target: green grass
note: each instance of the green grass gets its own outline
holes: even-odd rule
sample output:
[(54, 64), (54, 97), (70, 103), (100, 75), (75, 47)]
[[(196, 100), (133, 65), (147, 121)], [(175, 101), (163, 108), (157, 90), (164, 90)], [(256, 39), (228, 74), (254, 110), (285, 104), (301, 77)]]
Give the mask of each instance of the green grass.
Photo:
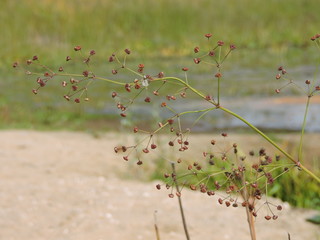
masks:
[(286, 52), (288, 47), (305, 47), (311, 44), (309, 38), (319, 31), (318, 25), (320, 18), (318, 12), (319, 2), (315, 0), (304, 1), (298, 0), (271, 0), (267, 2), (258, 0), (213, 0), (202, 0), (194, 1), (178, 0), (174, 1), (168, 0), (149, 1), (145, 0), (130, 0), (108, 1), (94, 0), (85, 2), (77, 0), (46, 0), (42, 1), (32, 0), (28, 1), (8, 0), (1, 0), (0, 26), (2, 33), (0, 58), (0, 66), (5, 67), (13, 61), (32, 56), (33, 54), (46, 55), (48, 59), (54, 62), (77, 44), (90, 48), (94, 48), (103, 60), (114, 51), (128, 47), (139, 53), (142, 58), (150, 56), (159, 56), (188, 55), (193, 47), (201, 42), (203, 35), (208, 32), (213, 33), (216, 40), (222, 40), (235, 43), (241, 48), (255, 49), (268, 48), (274, 51)]

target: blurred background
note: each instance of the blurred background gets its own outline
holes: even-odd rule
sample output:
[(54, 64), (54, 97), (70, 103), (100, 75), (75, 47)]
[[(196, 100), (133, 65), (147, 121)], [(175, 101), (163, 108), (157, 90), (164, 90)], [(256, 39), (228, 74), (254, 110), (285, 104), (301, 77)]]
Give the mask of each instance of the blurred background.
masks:
[[(1, 128), (80, 129), (95, 128), (108, 130), (114, 128), (113, 122), (117, 120), (112, 111), (114, 104), (110, 107), (112, 87), (97, 83), (89, 91), (91, 101), (83, 104), (66, 103), (62, 97), (66, 93), (59, 84), (51, 83), (36, 96), (30, 91), (37, 85), (34, 77), (25, 76), (22, 71), (13, 71), (12, 62), (24, 62), (36, 54), (42, 63), (55, 69), (64, 64), (66, 55), (74, 54), (73, 47), (80, 44), (86, 53), (93, 49), (97, 52), (93, 64), (95, 71), (102, 76), (113, 78), (111, 71), (113, 67), (108, 62), (108, 58), (113, 52), (121, 53), (128, 47), (132, 52), (127, 65), (135, 66), (139, 63), (144, 63), (149, 74), (155, 74), (163, 70), (168, 75), (184, 77), (180, 67), (190, 67), (189, 78), (197, 87), (206, 89), (212, 82), (214, 69), (207, 66), (194, 66), (192, 59), (194, 57), (193, 48), (199, 46), (206, 51), (220, 40), (237, 45), (237, 49), (228, 60), (224, 67), (223, 95), (230, 108), (236, 109), (250, 119), (256, 120), (256, 112), (248, 112), (247, 105), (255, 102), (255, 111), (262, 109), (262, 120), (256, 124), (272, 130), (276, 126), (289, 130), (297, 130), (300, 126), (302, 116), (290, 118), (292, 114), (285, 109), (304, 111), (304, 105), (292, 105), (280, 108), (275, 112), (284, 112), (291, 124), (275, 122), (279, 118), (268, 111), (273, 107), (272, 103), (267, 103), (261, 98), (274, 96), (274, 89), (282, 86), (285, 82), (275, 81), (278, 65), (284, 65), (292, 78), (303, 86), (306, 78), (313, 78), (319, 52), (309, 37), (319, 32), (320, 17), (318, 13), (319, 5), (318, 0), (285, 0), (281, 1), (271, 0), (267, 3), (259, 0), (213, 0), (183, 1), (160, 0), (156, 1), (138, 0), (103, 1), (99, 0), (86, 1), (74, 0), (30, 0), (26, 1), (8, 0), (1, 0), (0, 26), (2, 31), (0, 57), (0, 67), (3, 74), (0, 79), (1, 89), (0, 102)], [(308, 126), (311, 131), (320, 131), (316, 113)], [(243, 127), (241, 124), (230, 120), (226, 126), (225, 121), (216, 123), (217, 127)], [(293, 87), (283, 92), (282, 96), (291, 95), (298, 96), (302, 93)], [(84, 66), (76, 63), (72, 70), (82, 73)], [(245, 104), (233, 106), (234, 98), (241, 98)], [(204, 36), (207, 33), (212, 33), (213, 37), (209, 44)], [(211, 126), (202, 126), (198, 131), (207, 131)], [(127, 75), (119, 75), (124, 81), (128, 81)], [(317, 106), (312, 106), (317, 111)]]
[[(67, 55), (75, 57), (74, 46), (81, 45), (85, 54), (94, 49), (96, 53), (92, 60), (92, 68), (97, 75), (128, 82), (134, 79), (133, 74), (122, 72), (115, 76), (110, 73), (114, 66), (107, 61), (111, 53), (123, 54), (123, 50), (128, 48), (132, 51), (126, 64), (135, 68), (140, 63), (145, 64), (147, 74), (154, 75), (163, 70), (167, 76), (185, 77), (181, 67), (189, 67), (188, 80), (193, 85), (209, 94), (214, 94), (217, 86), (213, 82), (215, 69), (203, 64), (195, 65), (193, 47), (198, 46), (206, 51), (215, 46), (218, 40), (225, 41), (227, 48), (231, 44), (236, 44), (237, 48), (226, 61), (223, 70), (224, 75), (222, 86), (223, 104), (246, 118), (265, 131), (297, 132), (301, 127), (306, 100), (304, 83), (306, 79), (313, 80), (315, 85), (319, 85), (319, 51), (310, 38), (320, 32), (319, 0), (271, 0), (267, 1), (253, 0), (199, 0), (195, 1), (183, 0), (159, 0), (155, 1), (141, 0), (93, 0), (89, 1), (73, 0), (30, 0), (26, 1), (10, 0), (0, 0), (1, 5), (0, 16), (1, 37), (0, 42), (0, 67), (2, 74), (0, 78), (0, 129), (73, 130), (80, 130), (89, 132), (115, 130), (138, 119), (128, 117), (119, 124), (120, 118), (110, 94), (118, 88), (102, 82), (96, 82), (90, 86), (89, 93), (90, 101), (79, 104), (65, 101), (63, 97), (67, 90), (62, 88), (60, 82), (51, 82), (35, 96), (31, 90), (37, 86), (36, 77), (26, 75), (21, 71), (12, 68), (12, 64), (17, 61), (21, 63), (37, 55), (42, 63), (56, 69), (62, 66), (74, 73), (82, 73), (85, 67), (84, 63), (73, 61), (66, 67), (65, 59)], [(193, 131), (208, 132), (218, 129), (236, 129), (240, 131), (246, 131), (243, 124), (220, 113), (204, 117)], [(320, 132), (319, 97), (311, 105), (306, 132)], [(297, 88), (287, 88), (277, 97), (274, 90), (286, 84), (284, 80), (275, 80), (280, 65), (285, 66), (291, 79), (304, 90)], [(147, 109), (138, 103), (135, 110), (141, 121), (141, 113), (154, 119), (162, 117), (156, 110)], [(312, 207), (319, 204), (316, 191), (318, 186), (314, 183), (315, 191), (305, 191), (312, 194)], [(202, 104), (191, 97), (188, 107), (200, 108)], [(178, 111), (184, 110), (185, 104), (177, 102)], [(212, 33), (213, 37), (209, 41), (203, 36), (207, 33)], [(317, 156), (310, 159), (313, 164), (320, 161)], [(305, 189), (305, 181), (301, 181), (300, 188)], [(304, 206), (304, 197), (302, 197), (300, 206)], [(316, 145), (309, 152), (315, 151)]]

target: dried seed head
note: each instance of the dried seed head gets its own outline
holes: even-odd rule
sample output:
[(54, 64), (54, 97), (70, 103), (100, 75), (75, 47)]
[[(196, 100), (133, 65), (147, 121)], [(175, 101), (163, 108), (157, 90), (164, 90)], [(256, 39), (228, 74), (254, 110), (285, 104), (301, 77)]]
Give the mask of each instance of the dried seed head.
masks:
[(310, 80), (306, 80), (305, 82), (308, 86), (311, 82)]

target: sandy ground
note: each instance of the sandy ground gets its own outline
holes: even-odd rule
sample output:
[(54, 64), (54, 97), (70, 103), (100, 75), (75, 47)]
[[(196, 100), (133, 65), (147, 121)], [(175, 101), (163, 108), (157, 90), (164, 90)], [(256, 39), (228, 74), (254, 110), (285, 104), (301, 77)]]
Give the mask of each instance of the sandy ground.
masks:
[[(176, 198), (170, 199), (166, 190), (159, 191), (155, 189), (155, 182), (150, 183), (134, 180), (136, 174), (141, 174), (141, 171), (135, 171), (133, 166), (124, 161), (112, 151), (115, 145), (127, 140), (124, 136), (110, 133), (95, 137), (86, 133), (54, 132), (14, 131), (0, 131), (0, 180), (0, 240), (115, 240), (156, 239), (154, 228), (154, 212), (157, 211), (157, 219), (161, 239), (185, 239), (182, 227)], [(228, 208), (217, 204), (217, 197), (209, 197), (203, 194), (191, 192), (186, 190), (183, 194), (183, 201), (186, 213), (191, 239), (233, 239), (242, 240), (249, 239), (249, 233), (246, 224), (244, 208)], [(320, 240), (320, 231), (319, 226), (306, 222), (305, 218), (313, 216), (316, 212), (310, 210), (292, 209), (285, 203), (277, 221), (266, 221), (261, 217), (256, 220), (258, 240), (281, 239), (286, 240), (289, 231), (292, 240)], [(196, 136), (199, 142), (205, 140), (207, 136)], [(247, 136), (246, 141), (257, 142), (252, 138)], [(136, 176), (137, 180), (142, 177)]]

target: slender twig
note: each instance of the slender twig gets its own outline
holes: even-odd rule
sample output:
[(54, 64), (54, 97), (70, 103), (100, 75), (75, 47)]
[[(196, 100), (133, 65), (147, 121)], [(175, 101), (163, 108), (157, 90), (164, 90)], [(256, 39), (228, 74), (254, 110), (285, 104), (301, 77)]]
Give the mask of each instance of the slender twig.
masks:
[(306, 105), (304, 116), (304, 117), (301, 129), (301, 133), (299, 145), (298, 158), (298, 159), (301, 163), (303, 161), (302, 158), (302, 149), (304, 133), (306, 125), (306, 121), (309, 107), (311, 97), (309, 94), (308, 99)]
[(154, 224), (156, 235), (156, 239), (159, 240), (160, 240), (159, 227), (158, 229), (157, 220), (157, 216), (156, 218), (157, 211), (155, 211), (154, 214)]
[[(186, 221), (182, 204), (182, 202), (180, 194), (178, 196), (178, 198), (179, 206), (182, 219), (184, 229), (186, 237), (187, 240), (190, 240), (190, 236), (189, 235), (187, 226)], [(180, 192), (179, 186), (178, 184), (175, 175), (176, 177), (175, 163), (173, 162), (171, 162), (173, 176), (174, 185), (175, 183), (177, 193), (181, 193)]]

